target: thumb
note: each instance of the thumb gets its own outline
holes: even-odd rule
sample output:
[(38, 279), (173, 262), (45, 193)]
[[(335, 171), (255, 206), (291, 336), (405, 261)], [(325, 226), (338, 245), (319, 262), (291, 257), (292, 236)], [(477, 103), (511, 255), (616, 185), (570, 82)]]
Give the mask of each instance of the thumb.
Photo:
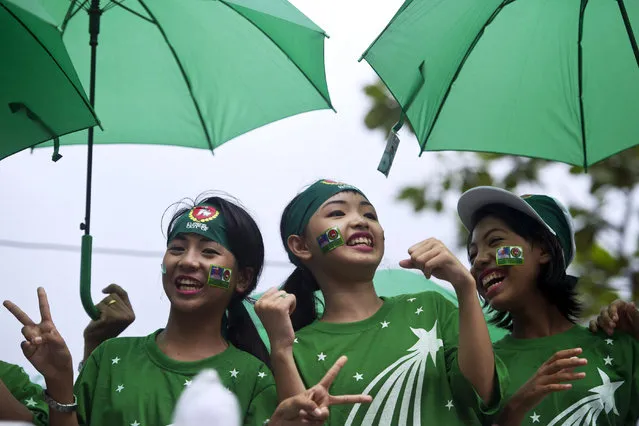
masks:
[(399, 262), (399, 266), (403, 268), (410, 269), (415, 269), (417, 268), (413, 262), (412, 259), (406, 259)]

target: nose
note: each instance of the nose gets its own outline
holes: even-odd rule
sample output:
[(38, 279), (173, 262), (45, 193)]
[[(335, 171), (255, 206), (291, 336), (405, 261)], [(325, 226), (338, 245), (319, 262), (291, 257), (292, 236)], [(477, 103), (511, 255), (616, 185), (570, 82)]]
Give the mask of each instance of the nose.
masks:
[(480, 250), (477, 254), (470, 269), (474, 272), (480, 272), (490, 265), (491, 258), (487, 250)]
[(360, 229), (368, 229), (369, 227), (368, 219), (362, 215), (360, 214), (355, 214), (351, 219), (350, 224), (353, 228)]
[(178, 265), (181, 268), (187, 270), (193, 270), (198, 268), (199, 264), (198, 258), (195, 250), (191, 249), (187, 249), (179, 260)]

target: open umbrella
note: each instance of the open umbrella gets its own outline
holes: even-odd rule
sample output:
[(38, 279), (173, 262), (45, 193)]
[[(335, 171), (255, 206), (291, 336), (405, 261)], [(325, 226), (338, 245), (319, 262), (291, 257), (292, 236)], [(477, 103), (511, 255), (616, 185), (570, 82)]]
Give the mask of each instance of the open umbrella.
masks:
[[(457, 306), (458, 304), (455, 294), (432, 281), (427, 279), (421, 274), (401, 269), (381, 269), (376, 272), (374, 279), (374, 284), (378, 295), (387, 297), (391, 297), (403, 294), (407, 294), (418, 293), (426, 291), (433, 291), (440, 294)], [(265, 344), (270, 348), (268, 336), (262, 324), (254, 310), (254, 306), (248, 302), (244, 302), (247, 309), (254, 322), (261, 337)], [(490, 324), (487, 325), (492, 342), (499, 340), (507, 334), (507, 331)], [(318, 291), (316, 294), (319, 300), (323, 301), (322, 293)], [(318, 304), (318, 313), (321, 314), (324, 305)], [(256, 301), (262, 295), (259, 294), (255, 296)], [(490, 317), (486, 313), (487, 319)]]
[[(489, 152), (534, 157), (586, 167), (637, 144), (639, 139), (639, 52), (635, 33), (639, 30), (639, 2), (619, 0), (406, 0), (385, 29), (362, 56), (374, 69), (399, 103), (415, 131), (422, 152), (448, 150)], [(397, 141), (387, 148), (387, 160), (392, 160)]]
[(89, 88), (91, 103), (100, 114), (105, 131), (71, 135), (61, 138), (61, 144), (88, 144), (87, 186), (81, 271), (81, 296), (85, 310), (94, 318), (100, 315), (91, 300), (90, 287), (91, 244), (90, 219), (92, 160), (93, 144), (162, 144), (213, 150), (234, 137), (268, 123), (299, 113), (331, 107), (324, 67), (324, 31), (285, 0), (118, 0), (58, 0), (43, 3), (60, 24), (64, 42), (83, 81)]
[(98, 121), (91, 108), (62, 41), (62, 37), (53, 20), (36, 0), (0, 0), (0, 105), (0, 159), (47, 140), (56, 139), (62, 135), (96, 125)]

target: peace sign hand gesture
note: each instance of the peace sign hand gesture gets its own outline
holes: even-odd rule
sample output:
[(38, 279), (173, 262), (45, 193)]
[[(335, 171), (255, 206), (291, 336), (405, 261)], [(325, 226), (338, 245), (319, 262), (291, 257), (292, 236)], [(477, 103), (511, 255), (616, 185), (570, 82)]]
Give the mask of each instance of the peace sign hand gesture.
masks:
[(21, 347), (25, 356), (31, 363), (44, 377), (48, 381), (62, 381), (70, 375), (72, 381), (73, 373), (72, 358), (69, 350), (64, 340), (57, 330), (52, 320), (48, 300), (45, 290), (41, 287), (37, 289), (41, 321), (37, 324), (15, 304), (9, 301), (4, 301), (4, 306), (23, 324), (22, 333), (26, 340), (21, 343)]

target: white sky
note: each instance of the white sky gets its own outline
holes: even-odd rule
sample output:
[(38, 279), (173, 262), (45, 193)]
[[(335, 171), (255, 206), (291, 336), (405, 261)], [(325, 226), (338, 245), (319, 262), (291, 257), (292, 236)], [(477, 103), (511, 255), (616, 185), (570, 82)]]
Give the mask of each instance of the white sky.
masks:
[[(407, 184), (424, 182), (440, 170), (434, 154), (426, 153), (420, 159), (415, 138), (404, 133), (389, 179), (376, 171), (384, 146), (384, 134), (366, 130), (362, 122), (369, 104), (362, 90), (364, 85), (375, 81), (375, 76), (368, 64), (356, 60), (396, 12), (403, 0), (322, 0), (292, 0), (294, 4), (331, 35), (326, 42), (326, 66), (329, 89), (337, 114), (329, 110), (311, 112), (282, 120), (251, 132), (225, 144), (212, 155), (207, 151), (174, 147), (117, 145), (95, 147), (94, 154), (92, 232), (95, 247), (120, 248), (162, 252), (166, 246), (159, 223), (166, 206), (186, 196), (194, 197), (203, 191), (213, 189), (225, 191), (240, 199), (257, 219), (265, 239), (267, 261), (287, 261), (279, 237), (279, 217), (286, 203), (304, 186), (323, 176), (348, 182), (361, 187), (376, 206), (386, 233), (386, 254), (382, 267), (395, 267), (412, 244), (428, 237), (436, 237), (449, 244), (455, 244), (456, 217), (443, 217), (428, 213), (414, 214), (409, 204), (394, 202), (398, 190)], [(82, 234), (78, 227), (84, 216), (86, 148), (62, 146), (64, 158), (55, 164), (51, 162), (51, 148), (20, 153), (0, 162), (0, 199), (4, 200), (0, 213), (0, 240), (79, 245)], [(43, 285), (48, 292), (54, 320), (71, 349), (76, 365), (82, 355), (82, 331), (88, 322), (79, 300), (79, 252), (61, 252), (0, 247), (0, 265), (2, 269), (1, 299), (10, 299), (34, 317), (38, 317), (36, 288)], [(161, 288), (160, 259), (93, 254), (93, 296), (96, 303), (101, 299), (100, 289), (112, 282), (122, 285), (129, 293), (138, 319), (123, 335), (144, 335), (164, 325), (168, 314), (168, 303)], [(3, 307), (0, 311), (0, 359), (22, 365), (31, 373), (35, 372), (21, 354), (20, 324)], [(584, 197), (586, 177), (554, 185), (554, 195), (572, 200)], [(293, 268), (267, 265), (258, 288), (262, 291), (283, 281)], [(558, 165), (544, 180), (565, 176), (566, 167)], [(446, 203), (453, 206), (456, 201), (453, 195)]]

